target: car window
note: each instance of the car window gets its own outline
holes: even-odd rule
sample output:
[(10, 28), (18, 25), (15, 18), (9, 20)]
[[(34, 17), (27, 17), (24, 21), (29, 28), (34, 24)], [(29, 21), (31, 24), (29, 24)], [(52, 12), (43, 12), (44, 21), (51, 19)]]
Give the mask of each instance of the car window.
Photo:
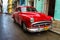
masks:
[(36, 8), (32, 8), (28, 7), (27, 10), (28, 11), (37, 11)]
[(32, 12), (37, 11), (36, 8), (26, 7), (22, 7), (21, 10), (21, 12), (23, 12), (30, 11), (28, 12), (34, 11)]
[(37, 11), (36, 8), (32, 8), (32, 11)]
[(17, 10), (15, 11), (21, 11), (21, 8), (19, 7), (15, 9)]
[(31, 11), (33, 10), (29, 7), (28, 6), (27, 11)]
[(24, 7), (22, 8), (21, 9), (22, 12), (26, 12), (26, 7)]

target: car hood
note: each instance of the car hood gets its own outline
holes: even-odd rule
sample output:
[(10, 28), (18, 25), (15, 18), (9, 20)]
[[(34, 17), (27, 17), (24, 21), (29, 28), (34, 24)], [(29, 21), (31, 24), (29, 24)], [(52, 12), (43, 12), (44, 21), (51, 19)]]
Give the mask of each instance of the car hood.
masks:
[(23, 12), (24, 16), (31, 18), (34, 18), (34, 21), (47, 21), (51, 20), (51, 17), (46, 15), (46, 14), (38, 12), (24, 12), (24, 14)]

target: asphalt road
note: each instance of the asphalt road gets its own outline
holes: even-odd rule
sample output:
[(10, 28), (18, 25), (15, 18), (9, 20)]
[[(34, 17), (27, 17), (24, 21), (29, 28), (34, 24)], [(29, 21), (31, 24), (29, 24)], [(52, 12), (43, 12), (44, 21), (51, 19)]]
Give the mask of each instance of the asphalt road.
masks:
[(17, 24), (13, 23), (13, 20), (10, 15), (6, 14), (0, 14), (0, 40), (60, 40), (60, 35), (54, 33), (49, 31), (45, 32), (35, 33), (24, 33), (21, 29)]

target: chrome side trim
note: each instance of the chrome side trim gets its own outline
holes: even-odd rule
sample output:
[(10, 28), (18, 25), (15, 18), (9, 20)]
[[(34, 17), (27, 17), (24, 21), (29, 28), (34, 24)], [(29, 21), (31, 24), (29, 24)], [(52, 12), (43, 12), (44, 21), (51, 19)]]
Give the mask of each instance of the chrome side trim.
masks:
[(52, 22), (50, 21), (39, 21), (41, 22), (36, 22), (32, 23), (32, 25), (37, 23), (48, 22)]

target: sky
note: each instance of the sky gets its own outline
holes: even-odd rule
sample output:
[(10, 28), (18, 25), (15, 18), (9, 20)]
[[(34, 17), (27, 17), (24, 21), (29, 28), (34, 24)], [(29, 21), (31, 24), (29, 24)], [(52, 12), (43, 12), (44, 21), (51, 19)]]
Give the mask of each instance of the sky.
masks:
[(8, 0), (3, 0), (3, 13), (6, 13), (7, 11)]

